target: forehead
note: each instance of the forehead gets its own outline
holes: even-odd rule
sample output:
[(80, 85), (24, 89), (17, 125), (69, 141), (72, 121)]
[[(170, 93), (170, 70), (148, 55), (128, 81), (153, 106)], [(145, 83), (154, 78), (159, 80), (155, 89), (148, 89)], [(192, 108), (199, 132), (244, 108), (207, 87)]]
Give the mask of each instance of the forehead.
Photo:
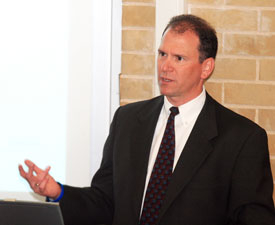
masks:
[(198, 52), (199, 43), (199, 39), (197, 35), (193, 32), (189, 30), (186, 31), (182, 33), (179, 33), (173, 30), (169, 29), (168, 29), (163, 36), (161, 42), (159, 49), (161, 50), (168, 49), (172, 49), (178, 51), (182, 51), (186, 50), (193, 51), (197, 50)]

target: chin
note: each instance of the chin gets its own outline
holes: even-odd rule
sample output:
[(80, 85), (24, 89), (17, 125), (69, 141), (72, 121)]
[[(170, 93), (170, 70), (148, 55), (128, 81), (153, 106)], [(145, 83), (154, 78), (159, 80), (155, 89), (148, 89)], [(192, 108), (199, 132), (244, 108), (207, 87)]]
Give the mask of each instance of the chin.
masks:
[(163, 95), (168, 96), (168, 97), (172, 95), (172, 93), (167, 90), (164, 90), (160, 89), (160, 94)]

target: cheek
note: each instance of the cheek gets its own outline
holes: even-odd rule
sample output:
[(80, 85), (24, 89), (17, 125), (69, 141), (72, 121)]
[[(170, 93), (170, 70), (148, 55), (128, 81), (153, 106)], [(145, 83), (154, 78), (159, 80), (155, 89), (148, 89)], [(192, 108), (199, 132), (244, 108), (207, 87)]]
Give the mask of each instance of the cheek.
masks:
[(161, 67), (159, 63), (157, 66), (157, 76), (158, 82), (161, 78), (161, 76), (164, 72), (161, 68)]
[(188, 81), (189, 78), (190, 80), (188, 68), (184, 69), (181, 68), (179, 71), (178, 69), (176, 75), (176, 79), (179, 83), (183, 83)]
[(158, 59), (157, 64), (157, 70), (159, 74), (161, 71), (161, 69), (162, 65), (161, 67), (162, 64)]
[(190, 82), (194, 81), (193, 82), (199, 79), (200, 77), (200, 72), (198, 68), (194, 66), (188, 66), (190, 67), (185, 67), (178, 70), (178, 74), (177, 72), (179, 78), (177, 78), (185, 82)]

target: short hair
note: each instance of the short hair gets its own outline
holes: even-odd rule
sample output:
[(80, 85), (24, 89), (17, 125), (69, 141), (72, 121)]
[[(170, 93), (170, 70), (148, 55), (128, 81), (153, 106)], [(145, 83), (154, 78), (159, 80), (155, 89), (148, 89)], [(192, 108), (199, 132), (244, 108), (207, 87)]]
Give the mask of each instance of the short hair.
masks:
[(190, 31), (195, 33), (198, 37), (200, 42), (198, 47), (199, 55), (199, 60), (201, 64), (205, 59), (206, 59), (211, 57), (215, 59), (216, 57), (218, 46), (218, 41), (215, 30), (208, 22), (201, 18), (197, 16), (189, 14), (183, 14), (174, 17), (170, 20), (163, 32), (162, 37), (168, 29), (170, 29), (178, 33), (183, 33), (186, 31)]

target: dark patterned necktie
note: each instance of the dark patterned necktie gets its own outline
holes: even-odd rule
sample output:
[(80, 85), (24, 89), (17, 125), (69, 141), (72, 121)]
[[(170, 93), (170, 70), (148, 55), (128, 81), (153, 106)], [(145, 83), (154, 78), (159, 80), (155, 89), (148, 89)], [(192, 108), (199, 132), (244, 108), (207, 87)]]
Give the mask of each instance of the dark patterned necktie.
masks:
[(158, 218), (159, 214), (165, 195), (168, 185), (172, 175), (174, 158), (175, 148), (175, 141), (174, 120), (175, 116), (180, 113), (177, 107), (171, 107), (170, 110), (171, 112), (169, 116), (165, 130), (157, 156), (150, 178), (145, 195), (143, 208), (139, 224), (142, 225), (151, 225), (155, 224), (155, 223)]

